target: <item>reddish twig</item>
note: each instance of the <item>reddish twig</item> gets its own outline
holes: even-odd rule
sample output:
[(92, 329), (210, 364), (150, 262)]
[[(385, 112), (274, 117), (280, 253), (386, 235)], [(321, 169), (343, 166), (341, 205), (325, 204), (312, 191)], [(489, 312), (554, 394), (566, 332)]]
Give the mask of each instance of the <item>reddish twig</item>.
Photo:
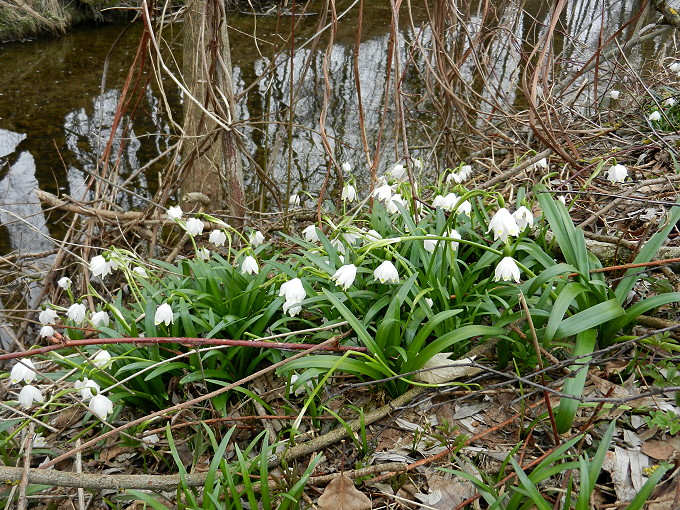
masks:
[[(265, 348), (281, 350), (304, 350), (319, 346), (312, 344), (307, 344), (250, 340), (213, 339), (197, 338), (173, 337), (117, 338), (103, 338), (76, 340), (67, 339), (61, 340), (54, 337), (48, 337), (53, 341), (58, 342), (53, 345), (18, 352), (8, 353), (0, 355), (0, 360), (20, 358), (45, 353), (70, 347), (80, 347), (90, 345), (123, 344), (134, 344), (138, 345), (149, 344), (178, 343), (189, 347), (202, 346), (220, 346)], [(337, 345), (337, 340), (342, 336), (337, 336), (335, 341), (336, 345), (326, 344), (318, 350), (336, 352), (368, 352), (366, 347)]]

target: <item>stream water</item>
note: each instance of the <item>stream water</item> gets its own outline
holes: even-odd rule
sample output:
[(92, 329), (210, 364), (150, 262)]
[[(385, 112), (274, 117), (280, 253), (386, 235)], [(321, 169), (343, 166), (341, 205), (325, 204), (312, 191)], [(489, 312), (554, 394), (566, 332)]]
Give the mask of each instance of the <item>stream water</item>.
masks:
[[(0, 44), (0, 170), (0, 256), (12, 253), (36, 253), (52, 250), (67, 226), (58, 212), (45, 210), (34, 195), (35, 188), (83, 199), (84, 183), (96, 166), (110, 134), (121, 91), (137, 48), (141, 27), (135, 24), (128, 26), (82, 26), (61, 37), (43, 37), (30, 42)], [(309, 45), (298, 50), (292, 60), (293, 78), (297, 78), (306, 58), (312, 58), (295, 107), (295, 128), (289, 133), (270, 121), (287, 121), (287, 115), (278, 114), (289, 106), (290, 59), (284, 54), (276, 71), (245, 94), (237, 105), (237, 118), (252, 121), (240, 128), (246, 148), (284, 193), (306, 192), (315, 197), (326, 175), (327, 160), (318, 129), (323, 90), (322, 66), (325, 48), (323, 43), (313, 51)], [(503, 37), (496, 38), (489, 51), (492, 78), (482, 83), (475, 81), (475, 67), (461, 68), (461, 75), (473, 83), (481, 98), (497, 98), (500, 93), (508, 105), (519, 102), (518, 85), (521, 54), (545, 27), (549, 10), (543, 0), (527, 0), (521, 10), (516, 2), (498, 2), (494, 9)], [(330, 65), (332, 84), (327, 126), (338, 162), (350, 161), (360, 186), (367, 183), (366, 159), (362, 157), (353, 61), (356, 15), (353, 10), (341, 19)], [(244, 90), (263, 73), (285, 39), (291, 17), (230, 13), (229, 20), (236, 93)], [(390, 23), (389, 2), (367, 2), (358, 63), (367, 134), (372, 144), (382, 119)], [(563, 59), (582, 64), (601, 38), (628, 20), (640, 3), (611, 0), (568, 0), (561, 23), (567, 36), (558, 43), (563, 46)], [(114, 148), (122, 147), (117, 177), (122, 183), (139, 168), (158, 157), (173, 143), (173, 131), (157, 88), (149, 87), (141, 107), (143, 111), (129, 126), (124, 146), (119, 145), (123, 132), (116, 133)], [(34, 309), (44, 271), (51, 263), (50, 256), (36, 260), (35, 274), (19, 275), (9, 266), (0, 266), (0, 279), (6, 287), (0, 293), (1, 309)], [(422, 1), (413, 3), (413, 26), (408, 20), (406, 5), (403, 9), (398, 58), (402, 64), (410, 59), (414, 38), (428, 39), (429, 33), (421, 27), (425, 14)], [(156, 190), (168, 160), (160, 160), (129, 181), (130, 188), (143, 197), (150, 197)], [(266, 209), (271, 206), (255, 175), (246, 168), (245, 177), (253, 208)], [(386, 136), (380, 149), (383, 170), (400, 158), (392, 137)], [(177, 119), (181, 112), (181, 95), (169, 80), (164, 88), (167, 103)], [(406, 94), (420, 94), (422, 86), (415, 73), (407, 73), (402, 88)], [(144, 200), (123, 192), (115, 201), (124, 208), (140, 208)], [(471, 15), (463, 28), (471, 34), (482, 28), (474, 14), (478, 2), (472, 2)], [(30, 280), (20, 301), (7, 289), (18, 282), (16, 277)], [(313, 32), (316, 16), (309, 16), (299, 29), (300, 43)], [(5, 343), (7, 323), (0, 315), (0, 342)], [(357, 2), (342, 1), (339, 12)], [(420, 121), (426, 118), (427, 109), (418, 112)], [(170, 46), (181, 55), (178, 42)], [(256, 44), (251, 35), (256, 32), (259, 39)]]

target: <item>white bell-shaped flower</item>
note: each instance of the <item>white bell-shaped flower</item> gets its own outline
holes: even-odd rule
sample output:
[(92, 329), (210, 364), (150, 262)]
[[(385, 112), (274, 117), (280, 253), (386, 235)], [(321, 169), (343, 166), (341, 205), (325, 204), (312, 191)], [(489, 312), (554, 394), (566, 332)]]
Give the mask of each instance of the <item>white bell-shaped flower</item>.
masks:
[(280, 289), (279, 296), (285, 296), (285, 301), (283, 305), (283, 312), (293, 316), (297, 315), (300, 312), (302, 308), (300, 304), (306, 297), (306, 292), (302, 284), (302, 281), (298, 278), (294, 278), (282, 284)]
[(398, 283), (399, 281), (399, 276), (398, 272), (396, 268), (392, 262), (386, 260), (374, 270), (374, 279), (383, 283), (387, 282)]
[(406, 203), (401, 195), (395, 193), (386, 203), (386, 207), (388, 211), (393, 214), (399, 212), (398, 204), (401, 204), (404, 208), (406, 205)]
[(306, 292), (302, 284), (301, 278), (294, 278), (283, 283), (280, 288), (279, 296), (284, 296), (287, 301), (291, 301), (300, 302), (306, 298)]
[(71, 279), (65, 276), (58, 280), (57, 285), (61, 288), (65, 290), (69, 289), (71, 287), (72, 281)]
[(226, 243), (227, 237), (224, 231), (220, 229), (212, 230), (209, 236), (209, 241), (213, 244), (217, 246), (222, 246)]
[(67, 317), (77, 323), (81, 323), (85, 318), (86, 313), (87, 309), (82, 303), (75, 303), (71, 305), (67, 311)]
[(529, 227), (533, 226), (534, 217), (532, 213), (529, 209), (524, 206), (520, 206), (513, 214), (513, 216), (519, 228), (523, 230)]
[(102, 255), (97, 255), (91, 259), (89, 266), (90, 271), (92, 272), (93, 276), (97, 276), (102, 277), (106, 276), (112, 272), (113, 268), (110, 262), (108, 262)]
[(253, 256), (250, 255), (245, 257), (241, 267), (241, 272), (244, 274), (259, 274), (259, 268), (258, 264), (256, 260)]
[(39, 335), (41, 337), (46, 337), (53, 336), (55, 332), (55, 331), (53, 327), (49, 325), (46, 325), (41, 328)]
[(512, 280), (516, 282), (520, 282), (520, 270), (515, 261), (512, 257), (504, 257), (497, 266), (495, 270), (495, 275), (494, 280), (497, 281), (501, 280), (506, 281), (510, 281)]
[(17, 362), (13, 367), (10, 373), (10, 380), (13, 385), (23, 380), (25, 383), (29, 384), (35, 379), (36, 375), (34, 364), (32, 362), (29, 358), (25, 358), (17, 361)]
[(170, 220), (177, 220), (182, 218), (183, 212), (180, 206), (172, 206), (167, 210), (167, 214)]
[(258, 230), (251, 232), (250, 236), (249, 237), (249, 241), (252, 247), (256, 247), (263, 243), (265, 238), (263, 234)]
[(110, 326), (110, 319), (109, 314), (105, 311), (100, 311), (93, 314), (90, 320), (92, 325), (96, 327), (102, 325), (106, 327)]
[(391, 186), (385, 184), (375, 188), (373, 192), (373, 197), (380, 201), (385, 202), (389, 201), (392, 196), (393, 192)]
[(81, 381), (79, 380), (74, 383), (74, 387), (78, 390), (81, 397), (85, 402), (89, 401), (94, 395), (98, 394), (100, 390), (100, 386), (93, 380), (89, 379), (86, 377)]
[(357, 267), (353, 264), (348, 264), (341, 267), (333, 274), (332, 279), (339, 286), (344, 290), (347, 290), (353, 283), (356, 277), (357, 271)]
[(548, 162), (546, 158), (542, 158), (534, 164), (534, 168), (539, 169), (548, 169), (549, 167)]
[(33, 406), (33, 402), (44, 402), (44, 397), (41, 391), (37, 388), (28, 384), (22, 388), (19, 394), (18, 399), (19, 403), (23, 408), (28, 409)]
[(204, 224), (202, 220), (194, 217), (187, 220), (185, 226), (187, 233), (193, 236), (199, 235), (203, 232), (204, 228)]
[(57, 323), (56, 322), (58, 318), (58, 315), (56, 311), (48, 308), (39, 313), (39, 317), (38, 317), (41, 324), (45, 325)]
[(614, 183), (619, 182), (624, 182), (628, 174), (628, 170), (625, 166), (620, 164), (616, 164), (611, 167), (607, 170), (607, 178), (610, 182)]
[(395, 164), (387, 173), (392, 179), (399, 180), (403, 180), (407, 176), (407, 172), (405, 167), (401, 164)]
[(170, 305), (166, 303), (160, 305), (157, 309), (155, 313), (154, 322), (156, 326), (163, 323), (167, 326), (174, 322), (174, 317), (172, 309)]
[(113, 410), (113, 404), (111, 400), (107, 397), (101, 394), (97, 394), (91, 398), (88, 407), (90, 412), (102, 420), (106, 420), (108, 416)]
[(494, 235), (494, 240), (501, 239), (506, 243), (508, 236), (518, 236), (520, 232), (520, 229), (515, 219), (509, 211), (505, 208), (500, 208), (494, 215), (489, 224), (489, 232), (493, 231)]
[(319, 240), (318, 234), (317, 230), (316, 225), (312, 224), (308, 226), (303, 230), (303, 233), (304, 237), (307, 241), (312, 242), (318, 242)]
[(348, 201), (350, 202), (355, 201), (357, 197), (357, 193), (355, 187), (350, 184), (351, 183), (346, 183), (343, 188), (341, 195), (341, 199), (344, 201)]
[(110, 353), (104, 349), (100, 349), (96, 354), (91, 360), (93, 364), (99, 368), (104, 368), (110, 364), (112, 357)]

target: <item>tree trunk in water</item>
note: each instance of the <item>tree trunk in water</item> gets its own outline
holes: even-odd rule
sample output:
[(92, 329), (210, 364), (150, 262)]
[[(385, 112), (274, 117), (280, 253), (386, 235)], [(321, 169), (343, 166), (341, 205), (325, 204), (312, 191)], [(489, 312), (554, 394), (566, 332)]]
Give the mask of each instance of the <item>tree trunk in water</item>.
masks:
[(182, 149), (183, 161), (181, 172), (182, 205), (185, 210), (197, 210), (202, 206), (207, 213), (227, 208), (237, 225), (244, 215), (244, 198), (242, 168), (236, 139), (237, 133), (231, 128), (234, 117), (234, 106), (231, 63), (224, 2), (219, 0), (187, 0), (186, 5), (184, 35), (183, 66), (184, 78), (191, 97), (184, 95), (184, 136)]

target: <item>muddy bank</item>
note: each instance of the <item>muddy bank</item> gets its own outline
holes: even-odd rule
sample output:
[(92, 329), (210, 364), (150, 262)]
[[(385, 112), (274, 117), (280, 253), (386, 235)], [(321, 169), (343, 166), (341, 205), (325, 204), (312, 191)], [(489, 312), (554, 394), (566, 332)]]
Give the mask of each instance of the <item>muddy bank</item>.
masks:
[[(112, 0), (5, 0), (0, 3), (0, 43), (32, 39), (40, 35), (61, 35), (75, 25), (89, 23), (110, 23), (121, 22), (134, 16), (140, 3), (139, 0), (123, 2)], [(226, 0), (225, 5), (228, 10), (264, 10), (277, 3), (270, 0)], [(184, 4), (184, 0), (168, 0), (174, 9)]]
[(127, 9), (106, 10), (117, 6), (118, 2), (87, 0), (78, 1), (66, 0), (8, 0), (0, 4), (0, 43), (5, 42), (30, 39), (40, 35), (61, 35), (74, 25), (85, 23), (113, 22), (122, 20), (133, 15), (133, 11), (130, 7), (130, 3), (126, 4)]

